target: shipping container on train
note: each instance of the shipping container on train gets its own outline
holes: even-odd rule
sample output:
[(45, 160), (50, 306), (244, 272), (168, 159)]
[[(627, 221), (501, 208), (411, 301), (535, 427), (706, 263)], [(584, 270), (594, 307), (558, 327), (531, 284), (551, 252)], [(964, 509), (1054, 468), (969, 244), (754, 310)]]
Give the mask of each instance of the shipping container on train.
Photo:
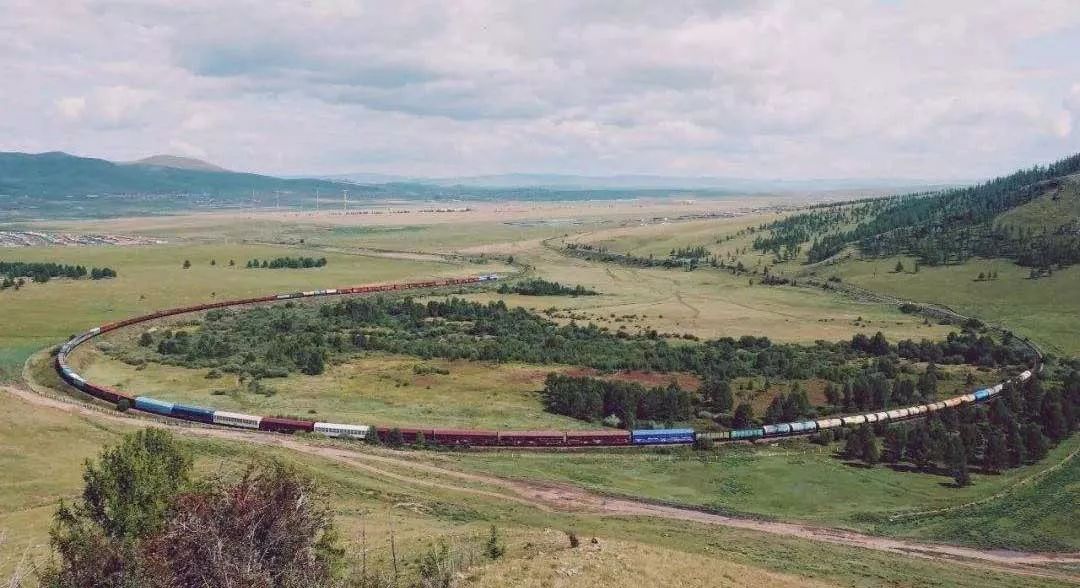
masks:
[(557, 446), (565, 445), (566, 433), (561, 431), (514, 431), (506, 432), (504, 431), (499, 433), (499, 439), (500, 445), (509, 446), (532, 446), (536, 447)]
[(624, 430), (600, 430), (598, 431), (570, 431), (566, 432), (566, 445), (575, 447), (584, 446), (610, 446), (627, 445), (631, 444), (631, 432)]
[(682, 428), (680, 429), (638, 429), (631, 431), (631, 442), (636, 445), (669, 444), (682, 444), (694, 442), (694, 430)]
[(262, 417), (259, 426), (259, 430), (287, 433), (310, 432), (314, 431), (314, 421), (309, 421), (279, 417)]
[(432, 438), (427, 440), (439, 445), (450, 446), (493, 446), (499, 444), (499, 436), (498, 431), (490, 430), (434, 429), (432, 433)]

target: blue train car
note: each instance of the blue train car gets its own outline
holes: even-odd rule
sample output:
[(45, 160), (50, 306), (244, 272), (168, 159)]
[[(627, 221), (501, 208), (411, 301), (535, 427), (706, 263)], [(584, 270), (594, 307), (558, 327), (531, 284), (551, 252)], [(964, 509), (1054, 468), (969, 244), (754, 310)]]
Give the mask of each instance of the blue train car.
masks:
[(681, 444), (694, 442), (694, 429), (645, 429), (645, 430), (632, 430), (632, 443), (636, 445), (661, 444)]
[(196, 407), (179, 404), (174, 404), (170, 415), (178, 418), (206, 423), (211, 423), (213, 419), (213, 411), (209, 409), (201, 407)]
[(984, 390), (979, 390), (974, 393), (975, 401), (979, 401), (987, 399), (991, 394), (990, 389), (982, 389)]
[(162, 401), (147, 397), (139, 396), (135, 398), (135, 408), (142, 411), (149, 412), (166, 416), (171, 416), (174, 408), (174, 403)]

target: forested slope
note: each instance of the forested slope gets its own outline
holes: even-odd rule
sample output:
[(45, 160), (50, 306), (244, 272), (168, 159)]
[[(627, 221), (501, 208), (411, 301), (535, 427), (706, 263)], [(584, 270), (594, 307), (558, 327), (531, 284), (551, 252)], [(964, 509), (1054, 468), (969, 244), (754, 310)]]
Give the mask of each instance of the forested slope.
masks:
[(824, 261), (854, 244), (864, 255), (877, 256), (909, 254), (930, 265), (961, 262), (972, 257), (1006, 257), (1026, 266), (1045, 269), (1070, 265), (1080, 260), (1080, 228), (1075, 217), (1061, 219), (1054, 225), (1035, 226), (1018, 218), (1011, 219), (1005, 214), (1045, 197), (1072, 192), (1076, 179), (1068, 176), (1080, 173), (1080, 153), (1046, 166), (1036, 166), (974, 186), (931, 193), (910, 194), (874, 202), (866, 202), (847, 207), (827, 206), (789, 217), (768, 226), (771, 231), (754, 242), (754, 249), (778, 252), (809, 242), (808, 263)]

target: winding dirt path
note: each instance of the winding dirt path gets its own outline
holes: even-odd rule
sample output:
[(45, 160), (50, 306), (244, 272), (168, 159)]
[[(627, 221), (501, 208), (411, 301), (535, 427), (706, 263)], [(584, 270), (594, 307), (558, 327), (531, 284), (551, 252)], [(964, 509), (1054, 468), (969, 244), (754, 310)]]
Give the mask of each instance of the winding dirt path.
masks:
[[(6, 386), (0, 389), (37, 409), (49, 409), (128, 426), (164, 426), (182, 435), (229, 440), (286, 449), (340, 463), (376, 477), (415, 487), (435, 488), (521, 504), (549, 512), (557, 511), (604, 516), (643, 516), (721, 526), (921, 558), (938, 562), (965, 565), (1034, 577), (1050, 578), (1080, 584), (1080, 573), (1044, 566), (1080, 565), (1080, 553), (1033, 553), (1002, 550), (985, 550), (942, 544), (923, 543), (868, 535), (844, 530), (791, 523), (740, 518), (628, 499), (607, 497), (568, 484), (532, 482), (466, 472), (411, 460), (408, 453), (383, 449), (359, 451), (331, 444), (319, 444), (284, 435), (168, 423), (162, 420), (123, 415), (73, 400), (47, 396), (20, 387)], [(387, 468), (402, 469), (427, 476), (408, 475)]]

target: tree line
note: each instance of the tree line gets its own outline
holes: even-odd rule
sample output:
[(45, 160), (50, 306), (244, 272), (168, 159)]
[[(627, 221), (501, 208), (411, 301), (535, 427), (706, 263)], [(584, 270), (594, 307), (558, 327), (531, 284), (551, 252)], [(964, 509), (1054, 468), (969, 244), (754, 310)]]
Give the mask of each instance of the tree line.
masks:
[(598, 295), (596, 291), (577, 285), (572, 287), (563, 285), (558, 282), (535, 278), (511, 284), (503, 283), (498, 287), (497, 292), (501, 294), (516, 294), (534, 296), (585, 296)]
[(20, 279), (28, 277), (33, 281), (39, 283), (44, 283), (53, 278), (59, 278), (80, 279), (88, 277), (94, 280), (116, 278), (118, 273), (110, 267), (101, 268), (93, 267), (88, 271), (86, 267), (81, 265), (60, 264), (49, 262), (10, 262), (0, 261), (0, 275), (3, 279), (0, 283), (0, 290), (20, 285)]
[(688, 420), (692, 413), (692, 395), (674, 383), (664, 387), (645, 388), (641, 383), (608, 380), (551, 373), (546, 378), (542, 393), (546, 411), (592, 422), (602, 422), (606, 425), (628, 429), (637, 428), (640, 422), (649, 421), (668, 425)]
[(247, 262), (245, 266), (248, 269), (302, 269), (323, 267), (327, 265), (327, 259), (324, 257), (317, 258), (307, 257), (279, 257), (272, 259), (252, 259)]

